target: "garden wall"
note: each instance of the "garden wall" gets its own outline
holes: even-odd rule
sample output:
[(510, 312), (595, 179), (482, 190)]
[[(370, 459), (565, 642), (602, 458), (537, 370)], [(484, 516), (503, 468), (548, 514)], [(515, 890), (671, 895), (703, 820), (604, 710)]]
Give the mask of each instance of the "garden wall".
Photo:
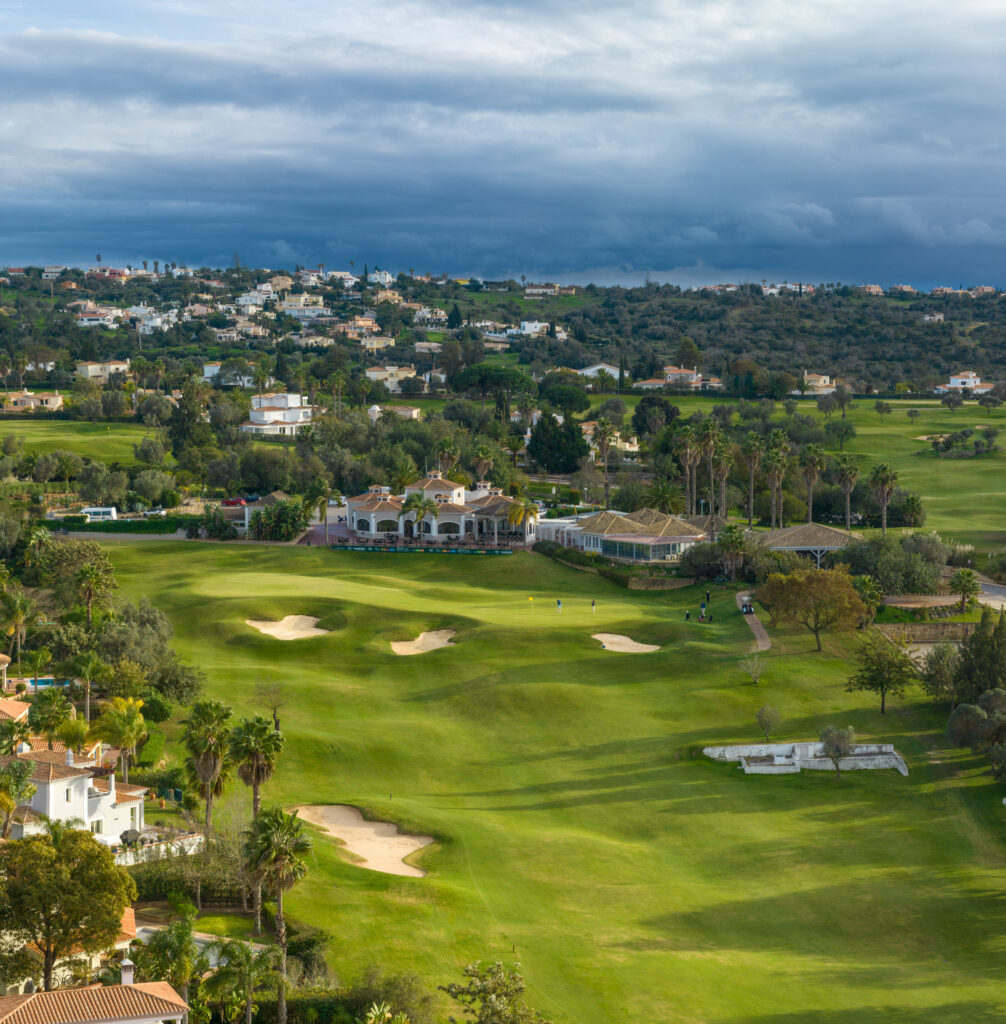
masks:
[(876, 624), (876, 628), (891, 640), (910, 643), (958, 643), (965, 639), (974, 629), (976, 623), (962, 622), (923, 622), (921, 623), (886, 623)]

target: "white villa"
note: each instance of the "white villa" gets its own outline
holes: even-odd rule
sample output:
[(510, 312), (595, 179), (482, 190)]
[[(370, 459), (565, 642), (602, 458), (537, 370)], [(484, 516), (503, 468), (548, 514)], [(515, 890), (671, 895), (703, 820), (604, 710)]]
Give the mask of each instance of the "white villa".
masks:
[(677, 561), (686, 549), (707, 539), (705, 531), (678, 517), (645, 508), (631, 513), (607, 511), (544, 521), (539, 524), (539, 539), (554, 541), (566, 547), (579, 549), (619, 560), (648, 562)]
[(599, 362), (575, 371), (578, 375), (590, 378), (596, 378), (599, 373), (604, 371), (617, 380), (619, 373), (619, 368), (611, 364)]
[(301, 394), (291, 393), (266, 393), (251, 396), (250, 420), (240, 425), (239, 431), (254, 435), (282, 435), (295, 436), (302, 427), (310, 425), (313, 415), (314, 407), (307, 403)]
[(33, 739), (31, 743), (22, 742), (13, 755), (0, 759), (0, 764), (7, 764), (16, 759), (32, 762), (35, 768), (30, 779), (36, 788), (30, 803), (19, 806), (13, 813), (10, 837), (16, 839), (45, 830), (40, 815), (59, 821), (78, 819), (105, 845), (120, 845), (122, 833), (129, 830), (143, 831), (145, 788), (117, 782), (113, 773), (102, 767), (102, 748), (99, 742), (78, 755), (56, 743), (50, 751), (44, 741)]
[(983, 383), (979, 375), (970, 370), (950, 375), (949, 382), (937, 386), (934, 391), (938, 394), (959, 393), (966, 390), (974, 394), (984, 394), (990, 392), (995, 385), (991, 383)]
[[(497, 542), (501, 534), (517, 532), (529, 543), (536, 537), (537, 524), (530, 519), (518, 526), (511, 525), (508, 516), (515, 500), (483, 480), (477, 483), (474, 490), (466, 490), (465, 486), (444, 478), (441, 472), (434, 470), (422, 479), (406, 486), (402, 495), (393, 495), (388, 487), (377, 485), (370, 487), (366, 493), (347, 499), (347, 523), (356, 533), (367, 537), (379, 534), (392, 534), (399, 538), (461, 538)], [(406, 502), (412, 494), (421, 494), (437, 503), (437, 516), (426, 516), (416, 523), (416, 513), (403, 509)]]

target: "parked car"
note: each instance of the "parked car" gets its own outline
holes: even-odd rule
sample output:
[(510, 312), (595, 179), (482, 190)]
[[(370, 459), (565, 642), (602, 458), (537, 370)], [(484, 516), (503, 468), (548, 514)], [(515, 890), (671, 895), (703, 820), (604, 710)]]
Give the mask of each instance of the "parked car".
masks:
[(236, 497), (238, 498), (230, 498), (222, 500), (221, 505), (225, 507), (243, 507), (247, 504), (244, 498)]
[(164, 508), (153, 508), (143, 512), (143, 517), (167, 517), (167, 510)]

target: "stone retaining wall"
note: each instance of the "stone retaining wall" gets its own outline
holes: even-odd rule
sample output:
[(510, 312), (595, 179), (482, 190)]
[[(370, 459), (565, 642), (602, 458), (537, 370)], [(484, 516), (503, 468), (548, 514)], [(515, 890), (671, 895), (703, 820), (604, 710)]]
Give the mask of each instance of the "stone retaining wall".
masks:
[(890, 639), (912, 643), (958, 643), (965, 639), (975, 628), (975, 623), (961, 622), (922, 622), (920, 623), (887, 623), (877, 624), (876, 628)]

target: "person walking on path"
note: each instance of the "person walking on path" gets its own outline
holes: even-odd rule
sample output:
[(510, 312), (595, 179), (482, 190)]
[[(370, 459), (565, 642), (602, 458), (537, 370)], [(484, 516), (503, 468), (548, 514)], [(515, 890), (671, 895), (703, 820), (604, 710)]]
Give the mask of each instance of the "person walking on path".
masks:
[(707, 604), (711, 599), (711, 593), (708, 589), (705, 593), (705, 597)]
[(686, 610), (685, 615), (685, 622), (690, 621), (690, 610)]

